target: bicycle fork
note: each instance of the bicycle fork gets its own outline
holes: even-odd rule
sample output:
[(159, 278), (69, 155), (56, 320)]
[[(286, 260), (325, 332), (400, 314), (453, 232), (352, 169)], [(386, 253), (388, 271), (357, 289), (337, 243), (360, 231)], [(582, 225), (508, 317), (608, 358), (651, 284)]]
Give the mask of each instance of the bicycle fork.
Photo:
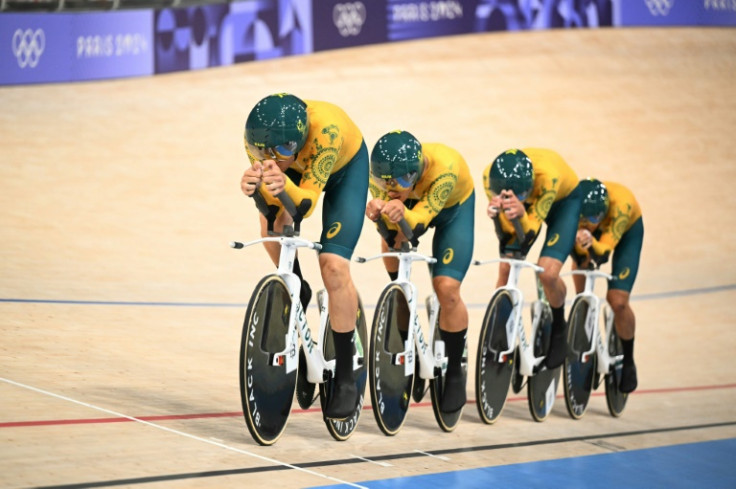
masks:
[[(419, 376), (424, 379), (433, 379), (437, 374), (435, 366), (442, 365), (442, 371), (446, 370), (446, 359), (444, 353), (444, 342), (440, 341), (435, 342), (433, 349), (426, 339), (420, 324), (417, 311), (416, 297), (417, 293), (416, 288), (411, 282), (401, 282), (401, 286), (408, 300), (409, 316), (412, 322), (410, 330), (404, 343), (404, 351), (394, 355), (392, 360), (395, 365), (404, 365), (404, 374), (408, 376), (415, 373), (415, 362), (419, 361)], [(436, 321), (436, 312), (433, 317)], [(417, 355), (415, 359), (415, 350)]]
[[(597, 369), (600, 374), (607, 374), (620, 367), (623, 361), (623, 354), (612, 356), (610, 354), (608, 348), (604, 343), (604, 338), (598, 333), (597, 350), (598, 358), (599, 360)], [(605, 330), (605, 339), (608, 340), (612, 333), (612, 328), (614, 328), (614, 318), (612, 312), (605, 306), (603, 310)]]

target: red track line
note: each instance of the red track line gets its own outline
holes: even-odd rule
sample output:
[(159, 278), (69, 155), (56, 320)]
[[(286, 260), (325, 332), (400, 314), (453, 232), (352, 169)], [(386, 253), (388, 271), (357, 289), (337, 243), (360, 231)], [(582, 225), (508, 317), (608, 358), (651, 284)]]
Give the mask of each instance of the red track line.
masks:
[[(160, 421), (171, 421), (193, 419), (228, 417), (241, 417), (243, 412), (226, 412), (224, 413), (211, 413), (176, 415), (147, 416), (132, 418), (117, 417), (111, 418), (101, 418), (54, 420), (26, 421), (0, 423), (0, 428), (27, 427), (59, 425), (67, 425), (113, 423), (121, 423), (139, 420), (151, 422)], [(736, 383), (719, 385), (682, 387), (678, 388), (670, 388), (637, 390), (632, 395), (672, 393), (736, 388)], [(321, 412), (321, 408), (295, 409), (292, 413), (310, 413)], [(431, 402), (412, 403), (412, 407), (431, 407)], [(526, 401), (527, 397), (509, 397), (508, 402)], [(592, 393), (593, 396), (604, 396), (604, 392)], [(364, 406), (364, 409), (373, 409), (369, 404)], [(476, 400), (469, 400), (467, 404), (474, 404)], [(563, 398), (561, 394), (556, 398)]]

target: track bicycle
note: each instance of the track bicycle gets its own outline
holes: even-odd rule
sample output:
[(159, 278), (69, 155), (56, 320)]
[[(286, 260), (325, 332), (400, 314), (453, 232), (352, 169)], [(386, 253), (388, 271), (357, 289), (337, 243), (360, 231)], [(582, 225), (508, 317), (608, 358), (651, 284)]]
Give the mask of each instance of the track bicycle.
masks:
[[(356, 261), (363, 263), (385, 257), (393, 257), (399, 261), (398, 277), (385, 286), (376, 305), (371, 331), (369, 365), (369, 385), (374, 416), (381, 431), (388, 436), (396, 435), (400, 430), (406, 418), (410, 403), (410, 397), (419, 403), (426, 392), (425, 386), (428, 379), (434, 416), (441, 429), (447, 433), (455, 429), (462, 413), (462, 409), (449, 413), (443, 412), (440, 407), (444, 389), (444, 380), (448, 361), (445, 355), (445, 345), (439, 333), (439, 302), (434, 292), (427, 297), (425, 302), (429, 325), (429, 334), (425, 335), (417, 314), (418, 291), (416, 286), (411, 280), (411, 270), (413, 262), (426, 262), (429, 266), (436, 262), (435, 258), (417, 252), (418, 242), (405, 220), (399, 223), (405, 237), (409, 240), (400, 248), (365, 258), (357, 256)], [(392, 249), (393, 240), (382, 218), (378, 222), (379, 231)], [(464, 372), (467, 377), (467, 349), (463, 354), (462, 364)]]
[[(295, 393), (300, 407), (307, 410), (316, 399), (314, 392), (318, 384), (320, 402), (323, 412), (332, 394), (334, 387), (335, 351), (328, 309), (328, 295), (324, 289), (316, 293), (320, 319), (318, 335), (314, 337), (307, 323), (306, 315), (300, 300), (301, 280), (292, 271), (298, 247), (319, 251), (321, 244), (299, 237), (299, 226), (305, 209), (297, 209), (291, 199), (283, 192), (278, 197), (295, 221), (293, 225), (285, 226), (282, 233), (273, 232), (273, 225), (279, 206), (269, 206), (257, 191), (254, 197), (259, 210), (267, 217), (269, 236), (245, 243), (232, 242), (231, 247), (241, 249), (264, 242), (277, 242), (281, 245), (278, 270), (263, 277), (256, 286), (249, 301), (243, 324), (239, 364), (241, 400), (246, 424), (254, 440), (261, 445), (272, 445), (281, 437), (288, 422)], [(367, 378), (364, 346), (367, 340), (366, 324), (362, 304), (359, 299), (353, 351), (353, 371), (359, 396), (357, 406), (351, 415), (344, 419), (323, 418), (330, 434), (339, 442), (348, 439), (356, 429), (364, 401), (364, 392)]]
[[(581, 419), (585, 413), (590, 399), (591, 391), (599, 387), (602, 375), (605, 380), (605, 391), (608, 409), (612, 416), (619, 417), (623, 412), (629, 394), (619, 391), (623, 358), (623, 352), (621, 342), (616, 332), (612, 310), (605, 300), (598, 297), (594, 292), (595, 280), (601, 278), (608, 280), (616, 280), (611, 275), (597, 270), (576, 269), (563, 275), (580, 275), (585, 277), (585, 289), (576, 295), (570, 313), (568, 324), (568, 350), (564, 363), (564, 388), (567, 411), (573, 419)], [(601, 310), (603, 314), (603, 333), (601, 333), (599, 322)]]
[[(544, 269), (526, 260), (520, 251), (509, 249), (506, 257), (484, 261), (474, 260), (475, 265), (504, 262), (511, 265), (507, 284), (496, 289), (488, 305), (483, 321), (478, 345), (475, 376), (477, 407), (481, 419), (488, 424), (494, 423), (503, 412), (510, 385), (515, 393), (521, 392), (526, 378), (528, 406), (533, 419), (540, 422), (546, 419), (553, 407), (559, 382), (560, 367), (549, 370), (543, 363), (551, 341), (552, 313), (537, 274)], [(535, 271), (537, 298), (531, 305), (531, 336), (533, 344), (528, 341), (522, 317), (524, 298), (518, 284), (520, 272), (524, 267)], [(517, 236), (524, 236), (520, 222), (516, 218), (512, 222)], [(497, 233), (501, 223), (495, 218)]]

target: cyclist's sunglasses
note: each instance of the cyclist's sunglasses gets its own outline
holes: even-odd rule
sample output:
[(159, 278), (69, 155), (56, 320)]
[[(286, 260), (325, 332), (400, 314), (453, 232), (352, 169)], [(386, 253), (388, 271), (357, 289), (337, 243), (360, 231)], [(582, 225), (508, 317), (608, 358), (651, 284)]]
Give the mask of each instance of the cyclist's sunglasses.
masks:
[[(528, 196), (529, 196), (530, 192), (529, 190), (526, 191), (519, 194), (515, 194), (517, 198), (520, 202), (524, 202)], [(497, 195), (496, 194), (492, 192), (493, 195)]]
[(586, 221), (592, 224), (598, 224), (602, 221), (605, 216), (604, 212), (599, 214), (592, 216), (585, 216), (581, 215), (580, 218), (581, 220)]
[(287, 160), (296, 154), (298, 143), (295, 141), (291, 141), (286, 143), (272, 147), (262, 148), (249, 144), (249, 150), (254, 157), (260, 160), (272, 159), (279, 161), (285, 161)]
[(414, 172), (405, 175), (391, 178), (382, 178), (374, 177), (374, 180), (379, 187), (387, 191), (404, 191), (412, 188), (416, 182), (418, 177), (418, 173)]

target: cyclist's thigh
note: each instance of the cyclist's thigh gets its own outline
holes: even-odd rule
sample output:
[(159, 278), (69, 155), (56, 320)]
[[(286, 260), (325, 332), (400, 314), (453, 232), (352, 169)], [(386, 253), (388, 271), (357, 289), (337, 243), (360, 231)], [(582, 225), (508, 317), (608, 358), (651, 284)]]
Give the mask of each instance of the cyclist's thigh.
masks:
[(432, 266), (432, 276), (448, 276), (462, 282), (469, 267), (472, 258), (474, 242), (474, 219), (475, 197), (474, 191), (466, 201), (441, 211), (432, 223), (435, 228), (432, 246), (433, 255), (439, 260)]
[(329, 177), (324, 193), (322, 218), (323, 228), (321, 237), (322, 251), (336, 254), (350, 260), (361, 233), (363, 224), (368, 192), (369, 160), (367, 148), (364, 141), (359, 151), (349, 163), (339, 171)]
[(546, 238), (540, 256), (554, 258), (564, 263), (567, 258), (572, 251), (575, 243), (575, 237), (577, 232), (581, 206), (581, 195), (580, 191), (577, 187), (572, 193), (565, 198), (553, 204), (545, 221), (547, 228)]
[(640, 257), (643, 241), (644, 230), (642, 217), (632, 226), (621, 238), (614, 251), (612, 261), (612, 275), (616, 278), (612, 281), (609, 281), (609, 289), (622, 290), (627, 292), (631, 292), (638, 272)]

